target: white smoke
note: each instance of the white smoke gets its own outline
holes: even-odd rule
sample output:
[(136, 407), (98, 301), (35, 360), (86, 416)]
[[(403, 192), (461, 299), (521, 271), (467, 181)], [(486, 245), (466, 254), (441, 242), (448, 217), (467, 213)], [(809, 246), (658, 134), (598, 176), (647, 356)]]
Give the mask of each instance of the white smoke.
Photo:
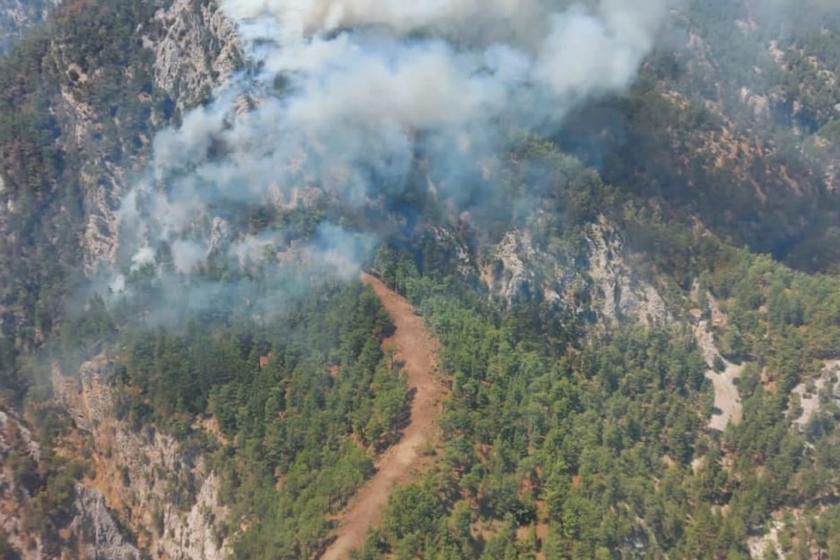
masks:
[(174, 268), (179, 273), (186, 274), (194, 272), (207, 257), (209, 251), (205, 245), (196, 241), (178, 239), (172, 244), (171, 249)]
[[(238, 25), (246, 53), (256, 71), (225, 84), (213, 103), (185, 114), (181, 125), (157, 134), (151, 169), (126, 198), (121, 209), (122, 243), (129, 262), (127, 274), (155, 264), (162, 274), (190, 275), (221, 255), (242, 269), (261, 262), (275, 268), (316, 262), (342, 276), (355, 275), (374, 243), (325, 219), (315, 232), (277, 230), (276, 223), (263, 232), (213, 226), (220, 221), (229, 224), (258, 209), (335, 208), (352, 213), (381, 207), (383, 201), (404, 191), (419, 159), (423, 161), (436, 195), (457, 205), (480, 186), (463, 178), (482, 175), (482, 167), (503, 147), (508, 127), (530, 129), (558, 122), (569, 109), (589, 98), (619, 92), (628, 87), (651, 47), (665, 11), (664, 0), (603, 0), (592, 10), (580, 5), (566, 7), (550, 0), (342, 0), (223, 0), (223, 8)], [(161, 248), (167, 247), (172, 271), (165, 271)], [(292, 246), (299, 259), (294, 265), (286, 258)], [(243, 111), (242, 97), (248, 95), (252, 109)]]
[(391, 0), (309, 0), (295, 1), (273, 0), (226, 0), (223, 7), (234, 20), (246, 23), (248, 30), (266, 25), (263, 21), (254, 27), (253, 23), (267, 16), (282, 24), (287, 31), (311, 36), (320, 33), (361, 26), (384, 26), (401, 36), (417, 31), (426, 31), (446, 36), (455, 41), (471, 38), (470, 28), (479, 28), (485, 40), (499, 41), (522, 39), (540, 32), (543, 16), (551, 11), (548, 3), (538, 0), (420, 0), (412, 2), (399, 2)]

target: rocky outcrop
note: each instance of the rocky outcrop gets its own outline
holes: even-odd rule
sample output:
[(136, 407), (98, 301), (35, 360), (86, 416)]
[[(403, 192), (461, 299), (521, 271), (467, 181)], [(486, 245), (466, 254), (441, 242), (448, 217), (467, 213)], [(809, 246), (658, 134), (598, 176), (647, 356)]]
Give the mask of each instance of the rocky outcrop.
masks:
[(30, 491), (21, 481), (16, 471), (15, 464), (27, 459), (36, 465), (40, 458), (40, 448), (34, 441), (29, 430), (9, 413), (0, 410), (0, 533), (5, 536), (8, 543), (20, 556), (23, 560), (36, 560), (44, 557), (44, 544), (40, 536), (28, 530), (24, 524), (24, 515), (31, 498)]
[(92, 560), (140, 560), (141, 554), (137, 548), (126, 540), (125, 536), (106, 506), (104, 498), (100, 493), (81, 484), (77, 484), (75, 488), (75, 496), (74, 507), (77, 513), (68, 528), (76, 535), (77, 547), (72, 556), (66, 553), (64, 557), (68, 558), (84, 558)]
[(793, 419), (793, 423), (796, 428), (806, 432), (812, 420), (818, 418), (823, 406), (830, 402), (840, 405), (840, 382), (837, 381), (840, 374), (840, 360), (829, 360), (824, 362), (819, 376), (814, 379), (799, 384), (791, 391), (796, 397), (798, 406), (789, 406), (788, 416)]
[(705, 374), (706, 378), (712, 383), (714, 390), (714, 409), (708, 425), (712, 429), (723, 432), (730, 424), (737, 425), (742, 421), (743, 407), (737, 382), (744, 369), (744, 364), (736, 364), (723, 357), (716, 345), (708, 321), (702, 319), (694, 328), (695, 337), (699, 348), (708, 368)]
[(140, 560), (142, 554), (129, 540), (106, 506), (102, 494), (79, 483), (75, 484), (73, 501), (67, 524), (56, 533), (32, 530), (27, 520), (31, 515), (34, 488), (41, 458), (41, 449), (22, 422), (8, 413), (0, 411), (0, 530), (16, 553), (22, 560), (45, 560), (55, 558), (66, 560)]
[[(669, 321), (671, 317), (664, 301), (652, 284), (642, 279), (632, 271), (620, 234), (602, 217), (598, 222), (589, 227), (586, 237), (588, 266), (582, 267), (536, 243), (528, 230), (514, 230), (507, 233), (499, 244), (494, 247), (481, 267), (482, 280), (493, 298), (508, 306), (530, 301), (573, 307), (577, 312), (584, 303), (596, 314), (598, 320), (605, 323), (614, 323), (627, 318), (649, 325)], [(581, 288), (589, 294), (585, 302), (579, 301)]]
[[(0, 149), (0, 235), (4, 240), (4, 267), (0, 271), (0, 327), (10, 340), (25, 334), (23, 345), (38, 345), (46, 334), (34, 322), (35, 287), (57, 281), (57, 274), (75, 275), (79, 270), (92, 277), (100, 266), (115, 261), (118, 232), (117, 213), (122, 196), (144, 167), (156, 129), (172, 123), (179, 111), (205, 100), (210, 91), (229, 76), (240, 61), (235, 27), (223, 14), (215, 0), (168, 0), (161, 2), (116, 3), (76, 2), (57, 7), (48, 35), (41, 37), (28, 52), (3, 71), (20, 72), (21, 92), (14, 92), (24, 110), (37, 105), (39, 114), (49, 117), (28, 135), (6, 134)], [(53, 4), (51, 0), (0, 0), (0, 13), (23, 17), (20, 11)], [(119, 34), (103, 41), (108, 47), (86, 41), (90, 35)], [(55, 301), (45, 305), (59, 310), (62, 294), (54, 293)], [(46, 253), (55, 267), (41, 266)], [(22, 228), (36, 233), (20, 237)], [(86, 54), (85, 47), (95, 50), (95, 56)], [(24, 152), (30, 163), (20, 160)], [(91, 15), (102, 7), (103, 14)]]
[[(153, 69), (155, 86), (167, 94), (177, 109), (183, 110), (206, 100), (215, 88), (225, 81), (241, 63), (241, 54), (236, 27), (224, 14), (216, 1), (176, 0), (167, 7), (159, 9), (148, 27), (150, 31), (142, 35), (142, 45), (154, 53)], [(134, 151), (138, 157), (113, 163), (104, 157), (92, 159), (81, 173), (86, 221), (83, 239), (84, 270), (90, 275), (95, 272), (100, 263), (114, 262), (117, 247), (118, 227), (117, 211), (121, 197), (128, 189), (131, 175), (142, 165), (151, 138), (146, 134), (137, 139), (143, 148)], [(101, 134), (101, 121), (83, 100), (62, 91), (76, 138), (84, 138), (91, 129)], [(152, 111), (150, 119), (155, 127), (167, 124), (162, 116)], [(86, 76), (80, 75), (76, 82), (83, 82)]]
[(541, 271), (537, 270), (537, 265), (544, 266), (550, 259), (535, 248), (530, 234), (526, 231), (513, 230), (505, 234), (502, 240), (492, 252), (488, 263), (483, 267), (482, 276), (484, 282), (492, 296), (510, 305), (542, 296), (543, 292), (540, 289), (538, 277)]
[(593, 306), (601, 316), (613, 323), (626, 318), (633, 319), (647, 325), (665, 322), (671, 319), (665, 302), (653, 285), (639, 277), (630, 267), (623, 243), (615, 228), (602, 218), (599, 222), (590, 228), (590, 234), (587, 239), (589, 247), (589, 268), (588, 273), (594, 282)]
[(53, 386), (57, 399), (71, 415), (76, 426), (92, 436), (94, 452), (92, 460), (96, 476), (85, 483), (103, 494), (106, 502), (137, 538), (138, 545), (155, 559), (186, 558), (200, 560), (222, 560), (226, 551), (220, 527), (228, 512), (218, 501), (220, 479), (208, 469), (197, 450), (186, 448), (174, 438), (149, 426), (137, 431), (116, 416), (112, 364), (104, 354), (82, 364), (78, 376), (65, 376), (57, 366), (53, 373)]
[(19, 40), (25, 36), (26, 32), (39, 23), (43, 21), (47, 15), (61, 0), (0, 0), (0, 55), (7, 53)]
[(157, 86), (168, 93), (180, 109), (192, 106), (204, 99), (240, 65), (242, 58), (236, 26), (223, 12), (216, 2), (198, 3), (193, 0), (176, 0), (166, 9), (159, 10), (155, 17), (156, 21), (163, 30), (163, 37), (156, 41), (145, 37), (145, 44), (155, 52), (155, 81)]
[[(41, 210), (45, 245), (61, 237), (79, 241), (78, 251), (73, 247), (72, 265), (93, 276), (100, 264), (114, 261), (117, 244), (119, 200), (145, 162), (155, 130), (172, 122), (179, 111), (199, 103), (240, 64), (235, 26), (224, 16), (215, 0), (166, 0), (156, 12), (137, 10), (136, 14), (148, 13), (128, 27), (136, 31), (126, 40), (145, 48), (151, 56), (133, 56), (130, 62), (103, 68), (96, 61), (120, 59), (113, 53), (91, 58), (81, 56), (79, 30), (65, 23), (44, 41), (41, 61), (51, 85), (38, 99), (49, 106), (55, 137), (48, 149), (66, 155), (62, 177), (49, 177), (55, 184), (43, 185), (43, 193), (50, 193), (51, 207)], [(218, 503), (219, 481), (196, 452), (151, 427), (138, 432), (117, 418), (110, 362), (102, 356), (83, 365), (78, 375), (68, 376), (57, 367), (53, 378), (58, 404), (68, 412), (81, 439), (92, 441), (92, 456), (69, 457), (90, 463), (94, 474), (76, 485), (72, 513), (53, 542), (42, 542), (42, 535), (24, 526), (31, 496), (15, 479), (8, 457), (12, 454), (37, 462), (37, 446), (27, 431), (3, 414), (0, 423), (0, 528), (23, 559), (58, 558), (63, 552), (65, 558), (140, 558), (140, 550), (154, 558), (220, 559), (224, 552), (218, 529), (227, 512)], [(17, 210), (20, 178), (6, 173), (5, 162), (0, 162), (0, 232), (12, 246), (17, 242), (10, 217)], [(0, 0), (0, 43), (3, 39), (3, 18), (14, 17), (23, 26), (26, 14), (53, 1)], [(33, 315), (16, 304), (11, 295), (7, 309), (0, 302), (0, 326), (12, 336)], [(116, 81), (128, 84), (117, 105), (100, 91)], [(149, 87), (131, 81), (138, 75), (153, 77)], [(12, 424), (16, 447), (2, 439)], [(79, 3), (73, 10), (89, 9), (93, 4)], [(76, 14), (67, 6), (64, 21)], [(10, 274), (19, 279), (23, 274), (15, 269)], [(127, 532), (133, 535), (131, 542), (121, 535)], [(61, 226), (72, 218), (72, 228)]]

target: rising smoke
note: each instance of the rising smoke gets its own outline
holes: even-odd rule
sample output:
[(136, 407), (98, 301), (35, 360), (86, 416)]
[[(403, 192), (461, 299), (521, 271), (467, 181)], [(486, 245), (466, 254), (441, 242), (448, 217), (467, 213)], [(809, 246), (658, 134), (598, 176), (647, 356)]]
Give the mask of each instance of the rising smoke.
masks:
[(121, 296), (137, 293), (138, 285), (156, 284), (163, 298), (177, 293), (179, 306), (193, 309), (245, 302), (262, 309), (289, 294), (290, 284), (305, 289), (315, 281), (354, 276), (376, 245), (377, 233), (363, 217), (390, 207), (387, 201), (403, 195), (420, 167), (436, 200), (460, 208), (480, 200), (494, 188), (487, 170), (513, 130), (533, 130), (556, 125), (571, 108), (593, 97), (619, 92), (628, 87), (652, 45), (666, 10), (664, 0), (603, 0), (592, 6), (535, 0), (332, 0), (224, 0), (223, 9), (237, 24), (249, 67), (218, 90), (214, 102), (185, 114), (180, 125), (157, 134), (150, 168), (125, 197), (120, 212), (120, 270), (110, 280), (111, 291)]

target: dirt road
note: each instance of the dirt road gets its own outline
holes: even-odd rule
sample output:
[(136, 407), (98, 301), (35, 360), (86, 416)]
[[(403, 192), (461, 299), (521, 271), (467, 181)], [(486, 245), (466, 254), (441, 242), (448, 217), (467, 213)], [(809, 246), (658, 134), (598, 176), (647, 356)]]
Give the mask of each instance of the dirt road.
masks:
[(377, 463), (377, 471), (373, 478), (364, 485), (340, 519), (337, 538), (322, 556), (322, 560), (343, 560), (349, 557), (350, 551), (362, 545), (369, 528), (379, 522), (383, 508), (396, 484), (408, 481), (420, 464), (422, 447), (435, 441), (437, 430), (436, 420), (440, 411), (441, 404), (447, 395), (447, 390), (437, 379), (437, 342), (428, 331), (422, 319), (405, 299), (390, 289), (377, 278), (364, 274), (362, 279), (365, 284), (371, 286), (387, 311), (396, 328), (394, 334), (382, 344), (386, 347), (394, 347), (396, 360), (402, 363), (410, 387), (416, 391), (411, 406), (411, 419), (399, 442), (386, 452)]

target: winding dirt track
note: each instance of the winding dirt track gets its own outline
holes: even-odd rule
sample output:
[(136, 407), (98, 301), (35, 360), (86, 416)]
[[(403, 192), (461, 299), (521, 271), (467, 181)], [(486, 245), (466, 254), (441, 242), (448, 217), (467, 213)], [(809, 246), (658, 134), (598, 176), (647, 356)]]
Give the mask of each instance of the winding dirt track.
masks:
[(437, 430), (437, 420), (442, 402), (448, 394), (447, 389), (436, 378), (438, 344), (427, 329), (422, 319), (408, 302), (375, 277), (363, 273), (362, 280), (373, 289), (387, 311), (396, 328), (393, 336), (383, 342), (383, 347), (394, 347), (396, 360), (402, 364), (407, 377), (409, 387), (415, 391), (411, 406), (411, 418), (399, 442), (382, 455), (377, 463), (377, 473), (360, 490), (340, 519), (336, 539), (322, 556), (322, 560), (343, 560), (349, 557), (351, 551), (363, 544), (368, 529), (378, 523), (383, 509), (396, 484), (408, 481), (421, 464), (421, 451), (424, 446), (435, 441)]

